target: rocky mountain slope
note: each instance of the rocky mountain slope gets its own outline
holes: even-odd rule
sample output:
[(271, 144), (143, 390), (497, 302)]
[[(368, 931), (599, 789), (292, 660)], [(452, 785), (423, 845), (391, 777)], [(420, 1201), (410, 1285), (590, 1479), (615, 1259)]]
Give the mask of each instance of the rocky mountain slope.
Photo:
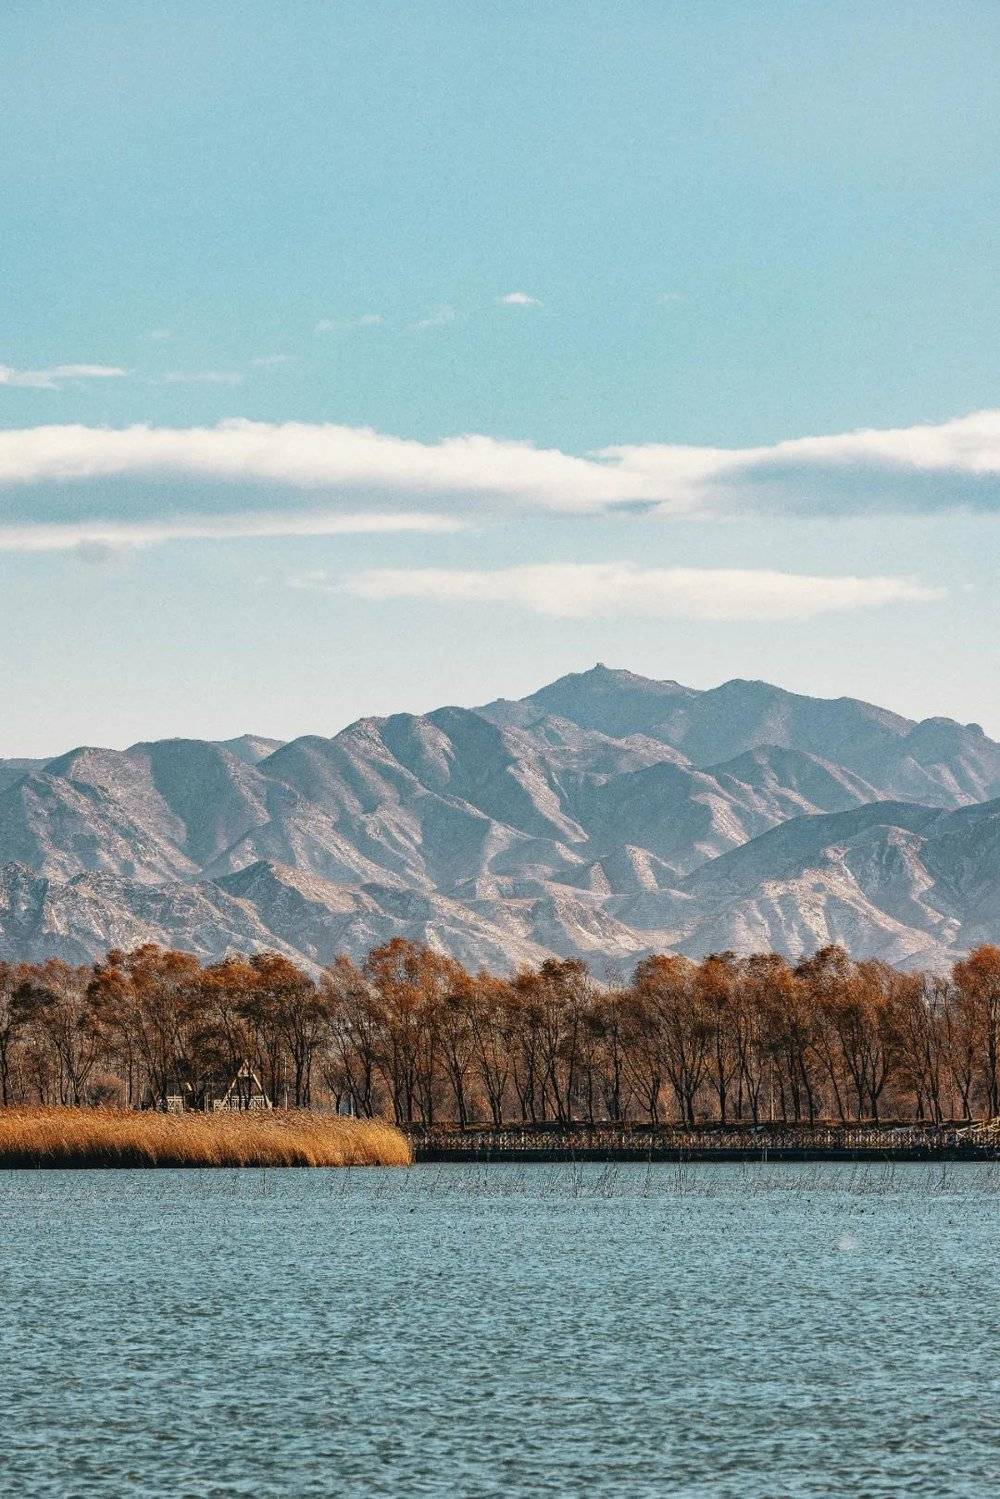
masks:
[(315, 965), (400, 933), (454, 953), (466, 962), (500, 969), (554, 952), (623, 965), (652, 950), (775, 949), (795, 955), (831, 939), (897, 963), (936, 963), (1000, 930), (1000, 748), (979, 727), (936, 718), (917, 723), (855, 699), (815, 700), (760, 683), (735, 681), (705, 692), (600, 667), (561, 679), (522, 700), (357, 721), (332, 738), (306, 736), (284, 744), (249, 735), (223, 744), (181, 739), (138, 744), (125, 751), (81, 747), (50, 760), (0, 761), (0, 956), (86, 959), (114, 946), (156, 939), (209, 955), (269, 945)]

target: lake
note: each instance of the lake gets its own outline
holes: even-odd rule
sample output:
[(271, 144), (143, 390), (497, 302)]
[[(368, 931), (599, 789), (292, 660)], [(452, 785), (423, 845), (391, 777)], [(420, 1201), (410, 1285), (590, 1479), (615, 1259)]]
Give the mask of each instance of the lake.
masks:
[(1000, 1488), (1000, 1175), (989, 1165), (830, 1166), (419, 1166), (410, 1170), (1, 1172), (0, 1492), (21, 1499), (366, 1496), (656, 1495), (772, 1499), (782, 1496), (975, 1496)]

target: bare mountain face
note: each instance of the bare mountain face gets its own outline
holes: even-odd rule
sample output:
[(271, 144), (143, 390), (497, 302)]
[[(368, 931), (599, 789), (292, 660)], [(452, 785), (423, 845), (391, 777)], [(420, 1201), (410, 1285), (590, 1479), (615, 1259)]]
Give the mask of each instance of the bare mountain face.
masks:
[(855, 699), (819, 700), (740, 680), (703, 692), (600, 667), (561, 679), (523, 700), (358, 721), (331, 738), (308, 735), (284, 744), (249, 735), (222, 743), (170, 739), (117, 751), (82, 747), (48, 761), (0, 761), (0, 956), (85, 958), (153, 939), (210, 956), (268, 946), (315, 966), (400, 934), (499, 970), (557, 952), (625, 966), (649, 951), (776, 950), (795, 956), (829, 940), (899, 964), (942, 963), (974, 942), (1000, 935), (1000, 748), (978, 726), (931, 718), (920, 724)]
[[(945, 807), (1000, 795), (1000, 745), (988, 739), (980, 727), (935, 717), (919, 723), (853, 698), (822, 700), (794, 694), (762, 682), (735, 680), (703, 692), (598, 666), (589, 672), (567, 676), (527, 698), (515, 709), (556, 713), (580, 725), (614, 734), (641, 732), (679, 750), (697, 767), (707, 768), (763, 747), (799, 750), (848, 770), (869, 782), (881, 792)], [(505, 711), (501, 701), (481, 710), (493, 718)]]

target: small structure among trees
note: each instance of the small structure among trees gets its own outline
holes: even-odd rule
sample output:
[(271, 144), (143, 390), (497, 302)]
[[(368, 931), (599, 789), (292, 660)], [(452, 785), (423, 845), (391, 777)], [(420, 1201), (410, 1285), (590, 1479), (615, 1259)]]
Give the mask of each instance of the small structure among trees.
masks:
[(221, 1097), (213, 1097), (210, 1105), (213, 1112), (228, 1111), (262, 1111), (271, 1110), (273, 1106), (256, 1072), (245, 1058), (240, 1067)]
[(162, 1092), (159, 1096), (148, 1095), (144, 1107), (167, 1113), (267, 1111), (274, 1107), (257, 1073), (248, 1059), (244, 1059), (234, 1074), (222, 1073), (216, 1081), (209, 1080), (196, 1087), (186, 1080), (174, 1080), (171, 1091)]

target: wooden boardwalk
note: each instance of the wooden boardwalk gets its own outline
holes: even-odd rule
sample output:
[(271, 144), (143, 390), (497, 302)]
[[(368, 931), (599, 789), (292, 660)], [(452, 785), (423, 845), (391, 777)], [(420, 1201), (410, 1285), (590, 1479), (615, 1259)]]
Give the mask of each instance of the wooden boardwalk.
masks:
[(858, 1160), (907, 1161), (1000, 1159), (1000, 1123), (964, 1125), (848, 1125), (719, 1127), (685, 1130), (675, 1127), (602, 1125), (481, 1127), (415, 1126), (407, 1130), (417, 1162), (564, 1162), (568, 1161), (627, 1162), (712, 1162)]

